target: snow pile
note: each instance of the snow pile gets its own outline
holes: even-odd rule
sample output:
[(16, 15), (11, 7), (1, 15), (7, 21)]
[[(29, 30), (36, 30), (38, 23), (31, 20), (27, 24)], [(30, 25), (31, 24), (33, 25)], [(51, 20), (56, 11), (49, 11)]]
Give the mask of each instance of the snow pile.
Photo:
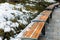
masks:
[[(7, 3), (1, 3), (0, 6), (0, 29), (3, 29), (5, 33), (6, 32), (11, 32), (12, 30), (15, 34), (17, 29), (19, 30), (19, 31), (23, 29), (19, 29), (20, 25), (22, 27), (21, 23), (22, 24), (24, 25), (24, 28), (29, 22), (31, 18), (32, 20), (33, 16), (34, 15), (38, 12), (37, 11), (33, 12), (25, 10), (27, 9), (23, 6), (25, 5), (18, 4), (15, 5)], [(17, 39), (15, 38), (11, 38), (11, 40), (18, 40), (18, 37)], [(26, 5), (30, 5), (31, 7), (31, 4), (26, 4)], [(0, 40), (2, 39), (1, 37)], [(33, 4), (32, 3), (32, 5), (33, 5)], [(35, 6), (35, 5), (34, 4), (34, 6)], [(21, 9), (21, 10), (20, 11), (20, 9)], [(16, 35), (17, 35), (18, 34), (16, 34)]]
[(3, 10), (5, 11), (8, 10), (12, 10), (14, 6), (14, 5), (7, 3), (4, 3), (0, 4), (0, 10), (4, 11)]
[[(18, 24), (18, 23), (15, 24), (15, 22), (14, 24), (12, 20), (15, 20), (16, 18), (16, 22), (20, 22), (21, 23), (25, 25), (29, 23), (23, 19), (26, 17), (26, 19), (29, 17), (27, 13), (27, 15), (24, 15), (24, 13), (20, 11), (16, 10), (14, 10), (15, 5), (14, 5), (7, 3), (4, 3), (0, 4), (0, 26), (1, 24), (0, 29), (4, 29), (5, 33), (7, 31), (7, 32), (11, 30), (10, 27), (14, 27), (15, 26), (15, 27), (19, 25)], [(22, 10), (26, 12), (28, 11)], [(8, 28), (10, 30), (7, 30)], [(21, 7), (20, 6), (20, 8), (21, 8)], [(17, 24), (17, 25), (16, 25), (16, 24)]]
[(0, 37), (0, 40), (2, 40), (2, 37)]
[(53, 0), (45, 0), (43, 1), (50, 2), (56, 2)]
[(26, 5), (32, 6), (36, 6), (33, 4), (26, 3)]

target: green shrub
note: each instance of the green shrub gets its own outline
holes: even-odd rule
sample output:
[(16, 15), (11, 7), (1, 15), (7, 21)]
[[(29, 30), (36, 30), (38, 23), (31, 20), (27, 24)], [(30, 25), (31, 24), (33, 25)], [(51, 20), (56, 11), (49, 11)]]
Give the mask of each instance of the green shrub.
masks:
[(2, 3), (6, 2), (6, 0), (0, 0), (0, 3)]
[(0, 36), (4, 36), (4, 30), (2, 29), (0, 29)]

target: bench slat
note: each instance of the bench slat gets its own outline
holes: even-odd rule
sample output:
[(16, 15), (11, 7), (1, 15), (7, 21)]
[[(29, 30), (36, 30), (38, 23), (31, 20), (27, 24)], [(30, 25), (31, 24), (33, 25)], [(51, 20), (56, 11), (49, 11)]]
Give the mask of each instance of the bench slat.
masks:
[(34, 23), (32, 27), (31, 26), (29, 31), (28, 29), (28, 31), (24, 33), (24, 37), (30, 37), (32, 33), (35, 29), (38, 23)]
[(44, 22), (40, 22), (38, 27), (37, 28), (35, 32), (31, 38), (39, 38), (37, 37), (41, 34), (41, 30), (42, 30), (45, 23)]

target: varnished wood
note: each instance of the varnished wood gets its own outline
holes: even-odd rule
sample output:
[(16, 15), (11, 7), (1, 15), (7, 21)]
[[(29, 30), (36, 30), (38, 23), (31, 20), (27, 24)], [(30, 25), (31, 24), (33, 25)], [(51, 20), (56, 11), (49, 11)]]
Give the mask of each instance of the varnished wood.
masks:
[[(23, 34), (25, 38), (38, 38), (39, 34), (40, 35), (45, 23), (46, 22), (35, 22), (29, 29), (28, 31), (27, 31)], [(49, 16), (52, 11), (48, 11), (46, 10), (44, 11), (43, 11), (41, 15), (38, 19), (38, 20), (42, 20), (46, 21), (47, 20)]]

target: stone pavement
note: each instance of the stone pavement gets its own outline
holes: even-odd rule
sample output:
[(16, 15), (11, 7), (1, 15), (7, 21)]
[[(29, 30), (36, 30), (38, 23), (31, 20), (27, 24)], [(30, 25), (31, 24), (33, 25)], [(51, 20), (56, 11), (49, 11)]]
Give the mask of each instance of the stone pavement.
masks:
[(60, 40), (60, 8), (56, 8), (53, 13), (52, 18), (50, 21), (50, 22), (46, 27), (46, 33), (45, 37), (42, 37), (38, 40)]
[(58, 9), (55, 9), (53, 13), (52, 18), (50, 21), (49, 25), (47, 25), (46, 34), (46, 38), (47, 36), (46, 40), (60, 40), (60, 8), (56, 8)]

